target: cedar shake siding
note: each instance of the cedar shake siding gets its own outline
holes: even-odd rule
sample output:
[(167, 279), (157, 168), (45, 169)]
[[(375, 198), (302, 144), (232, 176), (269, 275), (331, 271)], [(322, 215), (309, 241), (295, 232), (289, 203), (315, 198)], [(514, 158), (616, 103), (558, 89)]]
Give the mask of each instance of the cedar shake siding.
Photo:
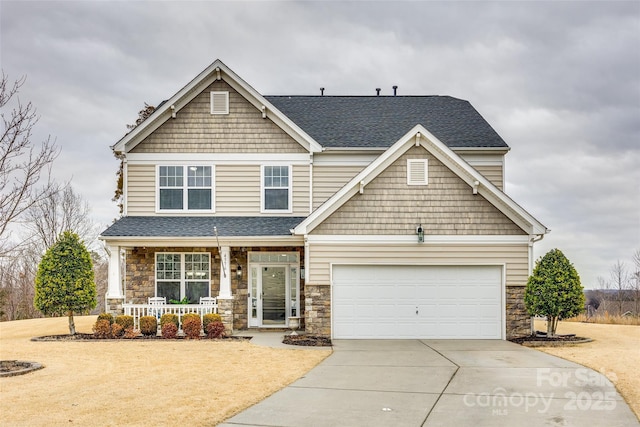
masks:
[[(524, 231), (479, 194), (474, 195), (468, 185), (422, 147), (412, 147), (403, 155), (366, 186), (363, 194), (356, 194), (310, 233), (316, 235), (358, 234), (377, 235), (400, 235), (413, 234), (418, 224), (422, 224), (426, 234), (437, 235), (525, 235)], [(407, 186), (407, 159), (428, 159), (428, 185)]]
[[(177, 113), (176, 118), (168, 120), (133, 149), (131, 153), (302, 153), (308, 152), (268, 118), (262, 119), (262, 112), (258, 110), (224, 81), (215, 81)], [(210, 110), (210, 91), (229, 91), (229, 115), (211, 115)]]
[(355, 176), (364, 169), (364, 166), (321, 166), (313, 165), (313, 209), (317, 208), (339, 190)]

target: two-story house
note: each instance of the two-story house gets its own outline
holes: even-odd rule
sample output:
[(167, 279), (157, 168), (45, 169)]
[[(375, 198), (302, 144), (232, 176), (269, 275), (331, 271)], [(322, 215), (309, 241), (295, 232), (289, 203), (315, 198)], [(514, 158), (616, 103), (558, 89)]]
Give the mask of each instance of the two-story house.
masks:
[(189, 307), (199, 307), (202, 298), (214, 297), (228, 329), (287, 328), (291, 317), (299, 317), (305, 332), (340, 338), (507, 338), (530, 333), (530, 321), (523, 304), (524, 287), (532, 267), (532, 245), (549, 230), (504, 193), (504, 158), (510, 148), (468, 101), (442, 96), (263, 96), (218, 59), (157, 109), (153, 114), (112, 147), (124, 156), (124, 215), (100, 235), (110, 253), (107, 307), (116, 313), (135, 308), (142, 314), (151, 297), (164, 297), (168, 311), (172, 301), (188, 299)]

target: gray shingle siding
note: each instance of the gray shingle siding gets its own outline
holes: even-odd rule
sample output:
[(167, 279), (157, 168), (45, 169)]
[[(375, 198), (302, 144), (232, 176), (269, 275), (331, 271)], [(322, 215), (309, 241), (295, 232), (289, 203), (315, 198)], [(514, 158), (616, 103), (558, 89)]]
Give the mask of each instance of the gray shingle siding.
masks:
[(468, 101), (446, 96), (266, 96), (265, 98), (324, 147), (388, 148), (417, 124), (421, 124), (450, 148), (487, 147), (508, 148), (507, 144)]
[(155, 216), (126, 216), (118, 220), (102, 233), (102, 237), (215, 237), (214, 227), (217, 227), (219, 236), (233, 237), (256, 236), (284, 236), (291, 235), (290, 230), (303, 221), (305, 217), (189, 217), (177, 216), (173, 217)]

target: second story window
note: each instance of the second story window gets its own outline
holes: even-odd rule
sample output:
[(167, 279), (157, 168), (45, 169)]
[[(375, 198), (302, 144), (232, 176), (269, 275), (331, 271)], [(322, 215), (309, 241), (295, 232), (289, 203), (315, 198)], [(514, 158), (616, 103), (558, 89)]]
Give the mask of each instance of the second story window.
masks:
[(291, 193), (290, 166), (262, 166), (262, 210), (266, 211), (291, 212)]
[(189, 166), (158, 166), (158, 211), (213, 211), (213, 181), (212, 166), (200, 166), (193, 165)]

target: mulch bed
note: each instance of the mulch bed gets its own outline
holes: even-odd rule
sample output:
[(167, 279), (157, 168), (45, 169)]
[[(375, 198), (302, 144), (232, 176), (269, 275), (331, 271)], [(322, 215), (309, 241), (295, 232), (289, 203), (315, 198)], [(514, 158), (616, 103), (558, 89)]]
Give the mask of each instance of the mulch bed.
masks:
[[(99, 338), (93, 334), (85, 333), (78, 333), (74, 335), (67, 334), (43, 336), (31, 338), (31, 341), (125, 341), (148, 340), (166, 340), (168, 339), (161, 336), (154, 335), (150, 336), (139, 335), (133, 338), (127, 338), (123, 337), (115, 338)], [(239, 340), (248, 340), (252, 338), (247, 336), (231, 336), (229, 337), (214, 339), (210, 339), (206, 337), (200, 337), (201, 340), (210, 340), (214, 341), (221, 340), (226, 340), (230, 341)], [(189, 340), (184, 336), (178, 336), (171, 340)]]
[(25, 361), (15, 360), (0, 360), (0, 377), (5, 377), (21, 375), (40, 369), (45, 367), (36, 362)]
[(309, 335), (285, 335), (283, 341), (284, 344), (302, 346), (332, 346), (330, 338), (321, 336)]
[(529, 347), (548, 346), (559, 346), (579, 344), (594, 341), (590, 338), (574, 336), (574, 334), (562, 335), (558, 335), (551, 337), (546, 336), (546, 333), (536, 332), (536, 334), (529, 336), (510, 339), (509, 341)]

